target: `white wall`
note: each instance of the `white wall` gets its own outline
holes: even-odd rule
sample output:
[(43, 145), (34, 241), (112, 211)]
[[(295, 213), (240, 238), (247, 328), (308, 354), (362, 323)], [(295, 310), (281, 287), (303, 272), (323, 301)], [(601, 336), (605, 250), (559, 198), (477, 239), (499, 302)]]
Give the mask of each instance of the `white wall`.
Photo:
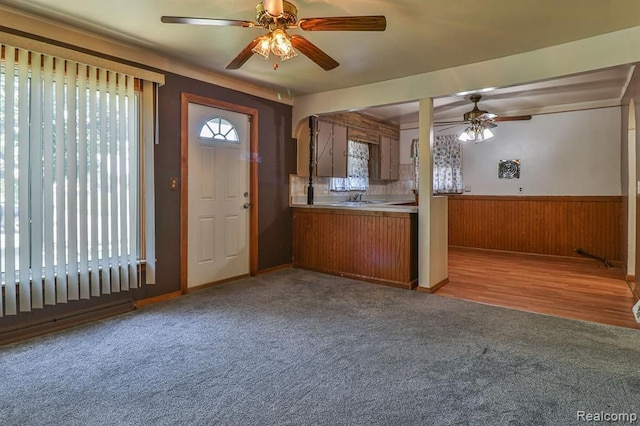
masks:
[[(477, 195), (621, 195), (620, 170), (620, 108), (605, 108), (534, 116), (530, 121), (502, 122), (494, 129), (495, 137), (482, 143), (463, 144), (463, 182), (472, 189), (466, 194)], [(521, 163), (520, 179), (498, 179), (498, 160), (520, 159)]]

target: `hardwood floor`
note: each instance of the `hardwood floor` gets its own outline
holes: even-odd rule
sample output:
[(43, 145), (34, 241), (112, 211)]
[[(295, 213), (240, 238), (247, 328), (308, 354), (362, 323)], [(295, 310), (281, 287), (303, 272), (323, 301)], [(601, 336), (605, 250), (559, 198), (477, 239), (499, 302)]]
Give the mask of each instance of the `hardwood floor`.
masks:
[(522, 254), (495, 252), (458, 248), (449, 248), (449, 283), (436, 292), (437, 295), (456, 298), (531, 312), (594, 322), (636, 329), (640, 330), (640, 324), (635, 322), (631, 309), (634, 303), (634, 297), (626, 282), (623, 269), (607, 268), (601, 263), (594, 260), (553, 258)]

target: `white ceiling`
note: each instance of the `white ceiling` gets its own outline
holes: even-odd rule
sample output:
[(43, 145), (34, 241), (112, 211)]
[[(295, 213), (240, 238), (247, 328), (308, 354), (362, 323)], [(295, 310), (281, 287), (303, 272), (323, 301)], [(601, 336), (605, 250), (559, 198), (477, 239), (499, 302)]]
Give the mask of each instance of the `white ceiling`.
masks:
[[(502, 116), (515, 115), (533, 115), (575, 110), (618, 106), (633, 69), (633, 65), (625, 65), (599, 71), (511, 87), (497, 88), (487, 88), (486, 92), (481, 93), (482, 99), (478, 104), (479, 108)], [(434, 120), (439, 121), (462, 120), (463, 114), (473, 108), (469, 93), (463, 93), (434, 99)], [(370, 108), (363, 112), (376, 117), (401, 124), (414, 123), (418, 122), (418, 102)]]
[[(308, 32), (290, 29), (290, 33), (300, 33), (339, 62), (340, 67), (326, 72), (302, 55), (284, 63), (275, 71), (272, 64), (255, 55), (239, 70), (225, 70), (225, 66), (263, 29), (167, 24), (160, 23), (161, 15), (171, 15), (246, 20), (254, 20), (257, 0), (0, 0), (0, 4), (15, 10), (57, 21), (153, 51), (215, 73), (259, 85), (289, 96), (296, 96), (377, 82), (502, 57), (640, 25), (640, 0), (538, 0), (534, 1), (494, 0), (402, 0), (294, 0), (299, 18), (383, 14), (387, 19), (387, 30), (383, 32)], [(619, 97), (631, 67), (626, 66), (585, 76), (512, 88), (503, 88), (485, 94), (480, 106), (484, 109), (501, 114), (512, 113), (539, 113), (561, 104), (597, 105)], [(458, 118), (472, 106), (464, 96), (456, 96), (435, 100), (437, 119)], [(416, 103), (388, 108), (377, 108), (367, 112), (403, 123), (415, 117)]]

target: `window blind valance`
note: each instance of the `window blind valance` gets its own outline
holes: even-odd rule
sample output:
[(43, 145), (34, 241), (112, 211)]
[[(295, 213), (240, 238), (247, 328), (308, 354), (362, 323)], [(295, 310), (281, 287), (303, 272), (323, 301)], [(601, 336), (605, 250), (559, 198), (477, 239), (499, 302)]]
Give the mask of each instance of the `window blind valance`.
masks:
[(165, 77), (163, 74), (114, 61), (78, 51), (72, 49), (17, 35), (3, 32), (0, 32), (0, 43), (13, 46), (22, 49), (61, 58), (94, 67), (129, 75), (135, 78), (163, 85), (165, 81)]

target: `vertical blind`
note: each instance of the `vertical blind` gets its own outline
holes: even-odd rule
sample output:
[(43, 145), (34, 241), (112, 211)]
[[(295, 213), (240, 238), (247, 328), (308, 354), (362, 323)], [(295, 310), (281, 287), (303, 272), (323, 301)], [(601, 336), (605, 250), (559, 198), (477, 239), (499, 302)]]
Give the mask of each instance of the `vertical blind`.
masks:
[(2, 44), (2, 60), (0, 72), (0, 199), (2, 215), (0, 264), (4, 292), (0, 292), (0, 315), (11, 315), (34, 308), (126, 290), (140, 286), (139, 261), (141, 254), (140, 209), (140, 101), (133, 76)]

